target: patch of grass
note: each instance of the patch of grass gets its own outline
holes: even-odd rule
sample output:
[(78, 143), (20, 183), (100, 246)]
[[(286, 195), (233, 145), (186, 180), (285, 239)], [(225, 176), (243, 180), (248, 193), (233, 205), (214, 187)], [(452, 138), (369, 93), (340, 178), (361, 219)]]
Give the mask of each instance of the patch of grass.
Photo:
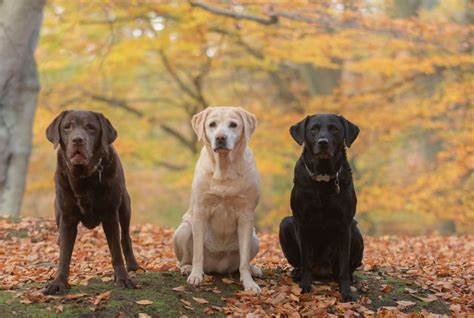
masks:
[(18, 230), (8, 229), (7, 232), (5, 239), (10, 239), (14, 237), (20, 238), (24, 238), (28, 237), (29, 233), (26, 229), (22, 229)]
[[(120, 315), (124, 317), (136, 317), (140, 313), (144, 313), (154, 317), (177, 317), (183, 314), (193, 317), (208, 316), (206, 310), (213, 305), (220, 307), (225, 305), (223, 298), (232, 297), (236, 291), (242, 289), (241, 284), (226, 284), (222, 281), (223, 277), (232, 278), (234, 282), (239, 282), (239, 275), (214, 275), (210, 283), (198, 288), (193, 288), (186, 283), (186, 277), (176, 272), (147, 272), (136, 274), (134, 279), (140, 287), (139, 289), (125, 289), (114, 286), (112, 282), (104, 282), (99, 278), (90, 280), (88, 286), (74, 286), (69, 290), (70, 294), (86, 293), (89, 297), (89, 302), (85, 298), (69, 299), (63, 297), (53, 298), (47, 303), (20, 304), (20, 299), (15, 297), (12, 292), (0, 292), (0, 309), (1, 317), (57, 317), (56, 311), (60, 305), (62, 309), (59, 317), (116, 317)], [(373, 303), (365, 306), (375, 311), (382, 306), (397, 306), (396, 301), (405, 300), (416, 302), (415, 306), (407, 308), (405, 312), (418, 312), (424, 309), (434, 313), (443, 314), (449, 314), (449, 309), (447, 304), (441, 300), (426, 302), (414, 297), (407, 292), (406, 287), (416, 291), (416, 295), (420, 297), (427, 297), (429, 293), (416, 286), (387, 275), (382, 272), (356, 272), (356, 285), (360, 287), (355, 294), (359, 297), (364, 296), (369, 298)], [(288, 273), (284, 270), (278, 270), (273, 271), (265, 270), (265, 279), (282, 280)], [(97, 306), (92, 306), (91, 299), (107, 291), (112, 291), (109, 299), (102, 302)], [(337, 290), (337, 283), (324, 281), (323, 285), (330, 285), (332, 290)], [(154, 302), (149, 305), (140, 305), (135, 302), (139, 300), (149, 300)], [(209, 303), (201, 304), (195, 301), (193, 297), (206, 299)], [(390, 291), (384, 292), (380, 290), (382, 285), (388, 285), (392, 287)], [(180, 286), (184, 286), (184, 291), (176, 292), (171, 289)], [(186, 308), (181, 300), (191, 303), (192, 309)], [(214, 310), (214, 316), (223, 318), (224, 314)], [(38, 285), (22, 286), (23, 291)], [(319, 294), (327, 291), (318, 291)]]
[[(211, 284), (198, 288), (193, 288), (186, 283), (186, 278), (179, 273), (173, 272), (148, 272), (137, 274), (134, 278), (140, 289), (125, 289), (114, 286), (112, 282), (104, 282), (99, 279), (92, 279), (87, 286), (74, 286), (69, 290), (69, 294), (86, 293), (94, 298), (98, 295), (107, 291), (111, 291), (111, 297), (95, 307), (89, 302), (84, 302), (83, 298), (71, 300), (63, 297), (53, 298), (47, 303), (21, 304), (19, 299), (10, 292), (0, 292), (0, 311), (2, 317), (56, 317), (55, 309), (62, 305), (61, 317), (115, 317), (120, 314), (126, 317), (135, 317), (140, 313), (145, 313), (153, 317), (177, 317), (183, 314), (191, 316), (206, 316), (206, 310), (212, 305), (220, 307), (225, 305), (222, 297), (229, 297), (241, 286), (234, 284), (229, 285), (223, 283), (221, 278), (230, 276), (224, 275), (213, 276)], [(140, 305), (135, 302), (140, 300), (149, 300), (154, 302), (149, 305)], [(195, 301), (193, 297), (206, 299), (209, 304), (201, 304)], [(184, 286), (184, 292), (172, 291), (172, 287)], [(186, 308), (180, 299), (182, 299), (192, 304), (192, 309)], [(216, 317), (224, 316), (223, 313), (213, 310)], [(234, 277), (235, 282), (239, 279)], [(212, 292), (216, 290), (220, 293)]]
[[(399, 279), (389, 276), (381, 272), (356, 272), (355, 275), (356, 281), (356, 285), (365, 285), (369, 290), (364, 292), (359, 290), (356, 294), (359, 296), (367, 296), (373, 303), (367, 306), (367, 307), (374, 310), (383, 306), (397, 306), (396, 301), (402, 300), (416, 302), (415, 306), (406, 308), (405, 312), (418, 312), (424, 309), (428, 310), (429, 312), (441, 314), (449, 314), (449, 306), (443, 301), (439, 299), (432, 302), (425, 302), (409, 294), (407, 288), (414, 290), (416, 290), (416, 295), (425, 298), (431, 293), (415, 285), (412, 285)], [(391, 290), (385, 292), (381, 290), (382, 285), (389, 285)]]

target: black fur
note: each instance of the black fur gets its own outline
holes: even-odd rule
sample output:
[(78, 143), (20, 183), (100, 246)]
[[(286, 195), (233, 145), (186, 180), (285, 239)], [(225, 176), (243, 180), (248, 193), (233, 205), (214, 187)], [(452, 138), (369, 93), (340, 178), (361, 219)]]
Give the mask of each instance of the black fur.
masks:
[[(285, 256), (294, 268), (293, 278), (299, 282), (303, 292), (310, 292), (313, 278), (333, 278), (338, 279), (342, 302), (355, 300), (350, 289), (353, 271), (362, 263), (364, 245), (363, 238), (354, 219), (357, 200), (353, 184), (351, 169), (346, 157), (345, 144), (349, 147), (357, 137), (360, 128), (339, 115), (315, 115), (307, 117), (290, 128), (290, 133), (297, 143), (304, 146), (303, 152), (296, 164), (294, 172), (294, 185), (291, 196), (291, 208), (294, 216), (285, 217), (280, 224), (280, 243)], [(314, 180), (316, 175), (326, 175), (331, 178), (328, 182)], [(339, 184), (340, 192), (336, 183), (336, 173)]]

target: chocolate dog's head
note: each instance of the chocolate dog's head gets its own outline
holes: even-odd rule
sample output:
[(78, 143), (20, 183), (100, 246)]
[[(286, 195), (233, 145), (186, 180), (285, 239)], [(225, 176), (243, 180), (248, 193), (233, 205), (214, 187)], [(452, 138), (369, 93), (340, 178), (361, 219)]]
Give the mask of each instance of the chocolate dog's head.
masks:
[(52, 142), (55, 148), (59, 145), (64, 154), (69, 166), (87, 168), (92, 164), (97, 164), (91, 160), (100, 152), (106, 152), (112, 142), (116, 139), (117, 135), (116, 131), (110, 122), (103, 114), (89, 111), (64, 111), (56, 117), (48, 127), (46, 131), (46, 136), (49, 141)]
[(332, 157), (344, 148), (344, 144), (349, 148), (357, 137), (360, 129), (354, 124), (349, 121), (342, 116), (333, 114), (316, 115), (308, 116), (290, 128), (290, 134), (299, 145), (305, 144), (307, 148), (316, 158), (325, 160), (334, 158)]

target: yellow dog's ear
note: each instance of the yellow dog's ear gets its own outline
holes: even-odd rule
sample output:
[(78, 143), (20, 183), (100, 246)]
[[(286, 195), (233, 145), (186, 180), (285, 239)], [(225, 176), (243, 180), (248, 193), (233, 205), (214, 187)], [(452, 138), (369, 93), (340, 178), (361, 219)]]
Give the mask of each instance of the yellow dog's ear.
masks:
[(205, 122), (209, 112), (213, 107), (209, 107), (196, 114), (192, 117), (191, 123), (192, 127), (196, 134), (198, 138), (198, 141), (201, 141), (203, 137), (205, 128)]
[(240, 107), (238, 107), (239, 112), (242, 118), (244, 134), (246, 140), (248, 141), (250, 137), (253, 133), (255, 130), (257, 123), (257, 121), (256, 116), (251, 113)]

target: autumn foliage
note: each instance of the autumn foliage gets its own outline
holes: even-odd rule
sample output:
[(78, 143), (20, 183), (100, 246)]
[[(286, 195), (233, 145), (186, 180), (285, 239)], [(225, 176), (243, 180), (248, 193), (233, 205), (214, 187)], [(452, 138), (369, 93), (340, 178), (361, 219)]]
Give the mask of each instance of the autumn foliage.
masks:
[(44, 128), (59, 111), (70, 108), (88, 108), (106, 113), (120, 132), (116, 145), (124, 163), (133, 204), (135, 222), (156, 222), (175, 226), (186, 207), (194, 165), (199, 147), (189, 124), (191, 115), (209, 105), (235, 105), (244, 107), (256, 114), (260, 123), (251, 141), (261, 178), (263, 193), (257, 214), (259, 228), (274, 229), (282, 217), (289, 214), (289, 194), (292, 184), (292, 168), (300, 150), (288, 135), (288, 128), (306, 114), (330, 112), (342, 114), (361, 127), (361, 134), (349, 151), (359, 200), (357, 217), (366, 234), (399, 233), (461, 232), (472, 231), (474, 216), (473, 176), (472, 89), (472, 17), (468, 14), (470, 2), (458, 0), (439, 1), (413, 8), (405, 8), (402, 1), (391, 0), (383, 1), (251, 1), (79, 1), (51, 0), (46, 7), (41, 37), (37, 52), (42, 88), (34, 130), (35, 138), (23, 211), (25, 215), (52, 216), (54, 153), (44, 136)]
[[(191, 317), (196, 316), (195, 306), (204, 306), (204, 312), (240, 316), (252, 313), (258, 316), (278, 315), (293, 317), (311, 317), (329, 314), (372, 317), (397, 317), (416, 308), (411, 317), (436, 317), (431, 314), (440, 308), (430, 304), (446, 302), (444, 313), (467, 317), (474, 309), (472, 305), (472, 291), (474, 266), (472, 236), (438, 237), (440, 236), (366, 238), (364, 264), (356, 273), (357, 278), (355, 285), (359, 298), (357, 302), (340, 303), (337, 284), (333, 282), (315, 282), (312, 294), (301, 294), (300, 287), (289, 278), (291, 269), (283, 255), (275, 234), (259, 234), (261, 241), (261, 249), (254, 262), (264, 270), (264, 277), (257, 282), (262, 288), (262, 296), (257, 296), (251, 292), (243, 292), (237, 277), (228, 274), (224, 277), (206, 276), (204, 286), (195, 288), (186, 284), (184, 276), (176, 285), (166, 287), (177, 301), (180, 312)], [(92, 280), (98, 279), (106, 284), (106, 290), (100, 293), (70, 291), (70, 293), (61, 297), (45, 296), (40, 292), (45, 283), (53, 277), (58, 260), (57, 233), (54, 222), (27, 218), (18, 223), (0, 219), (0, 296), (9, 293), (25, 305), (49, 304), (47, 311), (60, 313), (67, 305), (74, 304), (83, 307), (89, 317), (108, 304), (109, 298), (122, 291), (113, 288), (112, 277), (113, 271), (105, 237), (101, 229), (88, 230), (80, 226), (71, 265), (70, 284), (74, 287), (91, 285)], [(149, 272), (161, 272), (181, 276), (172, 250), (171, 237), (173, 231), (153, 225), (132, 226), (132, 237), (138, 262)], [(140, 297), (125, 300), (147, 306), (161, 299), (144, 299)], [(400, 294), (387, 298), (390, 305), (378, 306), (374, 303), (392, 294), (398, 288)], [(218, 306), (208, 299), (211, 294), (223, 299), (223, 304)], [(11, 308), (0, 299), (0, 308), (10, 314)], [(224, 295), (224, 289), (233, 285), (235, 292)], [(143, 290), (158, 288), (152, 284), (138, 287)], [(203, 296), (197, 296), (202, 292), (208, 292)], [(113, 314), (106, 311), (108, 317)]]

